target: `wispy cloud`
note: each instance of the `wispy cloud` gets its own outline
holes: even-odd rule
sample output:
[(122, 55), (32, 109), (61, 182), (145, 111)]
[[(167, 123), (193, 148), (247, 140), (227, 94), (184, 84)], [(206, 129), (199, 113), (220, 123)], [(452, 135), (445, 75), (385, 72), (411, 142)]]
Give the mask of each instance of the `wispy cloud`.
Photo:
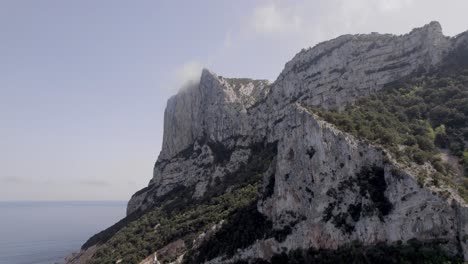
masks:
[(411, 0), (380, 0), (375, 2), (377, 2), (377, 4), (378, 8), (382, 11), (396, 11), (406, 7), (412, 4), (413, 1)]
[[(405, 23), (394, 19), (399, 11), (406, 15), (414, 9), (416, 0), (338, 0), (316, 1), (299, 0), (293, 1), (282, 1), (268, 0), (262, 2), (250, 11), (247, 28), (244, 24), (244, 32), (249, 30), (252, 34), (243, 34), (251, 37), (251, 42), (255, 41), (254, 37), (263, 36), (268, 36), (280, 41), (284, 40), (281, 46), (301, 46), (306, 47), (343, 34), (366, 33), (377, 31), (384, 33), (389, 29), (404, 28), (404, 33), (408, 30)], [(420, 26), (434, 19), (429, 18), (415, 24), (415, 26)], [(238, 36), (231, 34), (230, 38), (233, 42)]]
[(296, 13), (294, 8), (285, 7), (281, 7), (274, 3), (268, 3), (267, 5), (259, 6), (254, 9), (251, 19), (251, 24), (256, 32), (263, 33), (280, 33), (290, 31), (294, 31), (300, 29), (303, 21), (302, 17)]
[(8, 184), (17, 184), (25, 186), (27, 185), (31, 186), (40, 185), (48, 185), (55, 184), (58, 182), (55, 180), (47, 178), (41, 179), (36, 179), (28, 178), (17, 176), (7, 176), (5, 177), (0, 177), (0, 182), (2, 182)]
[(225, 34), (223, 46), (225, 48), (230, 48), (232, 45), (232, 35), (231, 31), (229, 31)]
[(21, 177), (7, 176), (6, 177), (2, 177), (1, 176), (0, 181), (6, 183), (21, 184), (26, 182), (26, 180), (25, 179)]
[[(213, 71), (226, 70), (221, 74), (232, 75), (231, 70), (237, 67), (228, 64), (245, 65), (245, 71), (250, 70), (255, 62), (256, 54), (260, 60), (265, 56), (271, 65), (263, 65), (259, 68), (275, 72), (269, 78), (275, 78), (277, 73), (283, 65), (275, 66), (271, 62), (270, 57), (276, 56), (283, 61), (290, 59), (294, 53), (303, 48), (311, 47), (320, 42), (334, 38), (344, 34), (355, 34), (376, 32), (385, 33), (404, 34), (414, 27), (421, 26), (433, 20), (440, 20), (438, 16), (434, 16), (438, 9), (433, 6), (444, 6), (435, 0), (335, 0), (319, 1), (297, 0), (288, 1), (270, 0), (257, 1), (248, 8), (237, 22), (229, 25), (224, 34), (219, 40), (218, 46), (212, 49), (212, 54), (198, 61), (194, 60), (182, 64), (176, 71), (177, 83), (178, 88), (188, 83), (198, 81), (202, 65), (206, 67), (215, 67)], [(423, 9), (428, 12), (416, 12), (422, 10), (420, 6), (428, 4), (432, 7)], [(234, 70), (236, 75), (243, 70)], [(200, 61), (211, 63), (203, 65)]]
[(176, 88), (177, 89), (178, 89), (185, 86), (195, 84), (199, 82), (202, 70), (204, 66), (201, 62), (193, 60), (192, 61), (188, 61), (183, 64), (175, 70)]
[(79, 184), (83, 185), (92, 186), (102, 187), (107, 186), (111, 186), (112, 184), (110, 182), (102, 180), (90, 179), (86, 179), (79, 181)]

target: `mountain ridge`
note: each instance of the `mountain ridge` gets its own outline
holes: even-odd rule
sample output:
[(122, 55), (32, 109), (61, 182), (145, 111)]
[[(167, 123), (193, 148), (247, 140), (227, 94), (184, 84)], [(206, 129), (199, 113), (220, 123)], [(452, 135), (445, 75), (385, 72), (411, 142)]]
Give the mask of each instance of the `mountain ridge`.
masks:
[[(466, 203), (451, 186), (432, 187), (418, 182), (418, 174), (432, 174), (432, 165), (402, 164), (385, 146), (373, 143), (343, 131), (340, 127), (325, 120), (312, 109), (317, 107), (325, 111), (334, 110), (342, 111), (357, 100), (378, 92), (391, 83), (437, 69), (459, 49), (468, 50), (468, 33), (464, 32), (452, 38), (444, 37), (439, 22), (433, 22), (400, 36), (386, 34), (346, 35), (316, 45), (295, 55), (273, 83), (257, 80), (224, 78), (204, 69), (199, 83), (181, 91), (169, 99), (165, 112), (163, 146), (154, 168), (154, 175), (148, 186), (134, 194), (128, 204), (126, 221), (92, 238), (83, 248), (84, 252), (93, 247), (103, 248), (97, 254), (128, 263), (137, 263), (127, 255), (104, 255), (105, 248), (120, 247), (107, 244), (120, 232), (134, 234), (130, 226), (147, 215), (167, 207), (176, 209), (166, 221), (175, 221), (176, 213), (190, 212), (190, 203), (201, 205), (219, 197), (255, 186), (259, 189), (258, 199), (241, 204), (226, 218), (214, 218), (208, 224), (213, 226), (211, 232), (205, 227), (185, 232), (170, 241), (160, 242), (166, 252), (171, 245), (178, 245), (169, 258), (161, 256), (162, 248), (152, 248), (151, 252), (135, 254), (168, 261), (199, 263), (232, 263), (245, 261), (270, 260), (286, 252), (300, 249), (335, 250), (357, 240), (367, 247), (384, 243), (391, 245), (415, 239), (427, 243), (444, 240), (436, 245), (452, 256), (468, 256), (466, 236), (468, 228), (468, 208)], [(259, 233), (240, 233), (238, 238), (247, 242), (239, 244), (226, 238), (217, 238), (216, 233), (229, 232), (235, 234), (240, 230), (231, 230), (229, 219), (250, 219), (262, 220), (268, 228)], [(223, 239), (227, 242), (211, 244), (210, 239)], [(240, 223), (239, 229), (251, 230)], [(239, 245), (235, 251), (227, 245)], [(449, 195), (441, 196), (442, 191), (447, 191)]]
[[(432, 22), (403, 36), (373, 34), (365, 35), (345, 35), (319, 44), (307, 50), (299, 52), (293, 59), (286, 64), (285, 68), (271, 87), (264, 106), (267, 110), (256, 107), (247, 114), (226, 106), (232, 96), (217, 75), (206, 69), (202, 73), (199, 85), (190, 90), (185, 91), (168, 99), (168, 105), (165, 112), (165, 119), (163, 145), (160, 155), (162, 159), (166, 159), (184, 149), (194, 142), (197, 137), (203, 137), (205, 132), (215, 141), (220, 141), (229, 136), (241, 135), (246, 136), (258, 127), (263, 130), (264, 123), (274, 122), (282, 117), (261, 114), (262, 118), (277, 119), (256, 124), (256, 119), (260, 116), (255, 112), (281, 112), (283, 107), (288, 107), (293, 102), (328, 108), (342, 107), (360, 97), (381, 89), (383, 85), (407, 76), (422, 67), (429, 67), (434, 66), (442, 60), (442, 55), (448, 53), (451, 47), (449, 42), (466, 36), (462, 34), (457, 38), (452, 39), (443, 36), (441, 27), (438, 22)], [(383, 47), (390, 47), (396, 43), (403, 46), (392, 54), (385, 53), (384, 63), (394, 63), (395, 58), (401, 60), (405, 58), (402, 54), (410, 57), (411, 63), (404, 64), (409, 69), (393, 68), (370, 74), (366, 77), (362, 76), (366, 70), (357, 71), (353, 69), (351, 73), (343, 73), (337, 77), (336, 69), (349, 64), (345, 56), (340, 56), (340, 48), (348, 52), (351, 48), (353, 53), (357, 48), (352, 42), (365, 36), (365, 53), (369, 55), (368, 46), (372, 46), (375, 50), (382, 37), (393, 42)], [(293, 71), (306, 61), (308, 64), (319, 63), (319, 60), (326, 60), (325, 66), (311, 67), (298, 72)], [(321, 72), (320, 67), (335, 70), (329, 77), (320, 78)], [(213, 105), (214, 109), (204, 109), (199, 98), (203, 98), (205, 105)], [(431, 48), (414, 50), (420, 43)], [(366, 40), (369, 36), (372, 40), (369, 44)], [(369, 61), (366, 57), (357, 61)], [(351, 80), (346, 74), (351, 76), (358, 75)], [(202, 116), (201, 111), (209, 113)], [(345, 45), (352, 45), (348, 49)], [(406, 50), (414, 52), (408, 54)], [(379, 65), (383, 60), (378, 60)], [(228, 124), (240, 124), (233, 126)]]

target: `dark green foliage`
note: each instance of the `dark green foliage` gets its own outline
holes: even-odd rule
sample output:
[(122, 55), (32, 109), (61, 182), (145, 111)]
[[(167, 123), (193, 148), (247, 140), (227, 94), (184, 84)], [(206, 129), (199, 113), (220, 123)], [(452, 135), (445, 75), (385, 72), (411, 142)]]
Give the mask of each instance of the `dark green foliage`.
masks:
[(223, 194), (228, 187), (234, 186), (240, 184), (254, 184), (258, 183), (261, 179), (263, 174), (269, 167), (271, 162), (277, 153), (277, 142), (265, 144), (259, 143), (250, 147), (252, 152), (246, 164), (241, 164), (240, 168), (236, 172), (225, 175), (223, 180), (212, 186), (206, 191), (205, 197), (209, 198)]
[(257, 202), (255, 201), (249, 205), (238, 209), (216, 233), (211, 237), (203, 242), (197, 249), (187, 253), (183, 263), (190, 264), (202, 263), (216, 257), (221, 256), (231, 257), (236, 253), (238, 249), (244, 249), (251, 245), (257, 240), (272, 237), (282, 243), (292, 232), (292, 228), (301, 220), (298, 220), (290, 226), (286, 226), (282, 229), (274, 229), (272, 222), (257, 210)]
[(225, 254), (230, 258), (239, 249), (243, 249), (250, 245), (258, 239), (265, 238), (265, 235), (269, 233), (272, 228), (272, 223), (262, 214), (257, 211), (256, 201), (246, 207), (242, 208), (235, 212), (219, 231), (206, 241), (196, 250), (196, 254), (191, 255), (186, 259), (186, 263), (201, 263), (203, 262)]
[[(448, 148), (452, 154), (458, 157), (466, 172), (468, 172), (468, 161), (463, 160), (463, 153), (468, 150), (464, 144), (468, 139), (468, 62), (459, 59), (468, 57), (468, 50), (456, 50), (438, 71), (428, 73), (421, 77), (413, 77), (389, 85), (382, 90), (368, 97), (359, 99), (354, 105), (349, 106), (341, 112), (313, 108), (311, 109), (327, 121), (336, 125), (341, 129), (363, 139), (382, 145), (393, 153), (398, 160), (402, 162), (414, 161), (419, 164), (430, 162), (438, 172), (445, 176), (440, 178), (446, 183), (453, 185), (453, 181), (449, 166), (445, 165), (438, 157), (439, 152), (438, 148)], [(464, 190), (460, 193), (468, 193), (468, 190)], [(468, 195), (463, 197), (468, 201)]]
[(96, 244), (105, 243), (120, 230), (127, 225), (132, 222), (136, 220), (144, 214), (139, 210), (122, 219), (110, 227), (94, 235), (90, 238), (82, 245), (81, 249), (85, 250), (86, 249)]
[(257, 200), (257, 185), (248, 185), (226, 194), (213, 198), (205, 203), (194, 204), (173, 212), (164, 209), (166, 204), (142, 215), (139, 219), (128, 224), (111, 237), (107, 242), (101, 245), (90, 263), (115, 263), (116, 260), (123, 259), (123, 263), (137, 263), (156, 250), (177, 239), (183, 239), (188, 246), (199, 232), (207, 229), (214, 224), (229, 217), (239, 208), (243, 208), (251, 204)]
[[(135, 217), (131, 215), (112, 227), (91, 238), (83, 247), (88, 247), (95, 244), (101, 245), (90, 262), (98, 264), (115, 263), (117, 259), (122, 259), (122, 263), (137, 263), (158, 249), (177, 239), (183, 239), (188, 248), (199, 233), (208, 229), (222, 220), (229, 219), (252, 207), (258, 199), (258, 190), (262, 175), (268, 168), (276, 153), (276, 143), (269, 144), (258, 144), (251, 147), (252, 154), (247, 163), (242, 165), (237, 172), (228, 175), (222, 180), (216, 178), (202, 199), (192, 199), (194, 187), (178, 186), (168, 193), (160, 197), (152, 197), (156, 201), (153, 207), (144, 212), (139, 212)], [(239, 236), (237, 241), (248, 243)], [(219, 158), (218, 162), (224, 162), (225, 158)], [(215, 149), (215, 144), (209, 147)], [(230, 192), (225, 191), (229, 186)], [(247, 220), (252, 218), (241, 218)]]
[[(406, 243), (397, 243), (389, 245), (382, 243), (371, 246), (365, 246), (357, 242), (341, 247), (336, 250), (317, 250), (313, 249), (305, 250), (299, 249), (275, 255), (268, 261), (259, 259), (249, 262), (253, 264), (263, 264), (267, 263), (274, 264), (329, 264), (342, 263), (365, 264), (371, 264), (375, 263), (384, 264), (417, 264), (422, 263), (427, 264), (454, 263), (463, 263), (462, 256), (452, 256), (448, 254), (442, 249), (443, 241), (434, 241), (425, 243), (415, 240), (411, 240)], [(240, 264), (245, 262), (240, 261), (235, 264)]]
[(186, 187), (181, 185), (176, 187), (168, 193), (160, 197), (154, 199), (158, 202), (155, 202), (156, 206), (165, 205), (160, 208), (166, 213), (169, 214), (176, 214), (184, 210), (191, 205), (195, 205), (192, 198), (194, 191), (194, 187)]
[[(162, 208), (166, 213), (171, 211), (175, 212), (190, 203), (193, 192), (193, 188), (189, 188), (182, 186), (178, 186), (161, 197), (155, 198), (155, 204), (158, 206), (164, 204)], [(126, 226), (137, 220), (144, 215), (152, 210), (152, 207), (142, 212), (140, 209), (125, 217), (115, 224), (108, 228), (96, 234), (89, 239), (83, 244), (82, 249), (86, 249), (96, 244), (102, 244), (106, 242), (110, 239), (119, 231)], [(174, 199), (175, 196), (178, 199)]]

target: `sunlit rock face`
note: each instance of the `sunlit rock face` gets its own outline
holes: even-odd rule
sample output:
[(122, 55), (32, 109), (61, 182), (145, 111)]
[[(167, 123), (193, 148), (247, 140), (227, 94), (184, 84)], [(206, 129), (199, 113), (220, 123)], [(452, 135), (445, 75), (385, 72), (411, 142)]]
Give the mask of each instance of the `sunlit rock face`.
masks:
[(238, 79), (229, 79), (218, 76), (205, 69), (202, 73), (199, 84), (187, 88), (182, 90), (176, 95), (169, 99), (167, 105), (165, 112), (163, 147), (160, 155), (160, 159), (170, 158), (184, 149), (198, 139), (208, 136), (212, 141), (222, 141), (228, 138), (246, 134), (251, 131), (246, 122), (247, 111), (257, 102), (264, 99), (269, 91), (268, 81), (262, 80)]
[(253, 141), (249, 138), (255, 129), (250, 121), (250, 109), (257, 104), (265, 99), (269, 92), (271, 86), (267, 80), (235, 79), (223, 78), (205, 69), (202, 73), (199, 84), (188, 87), (169, 99), (165, 112), (163, 147), (154, 169), (154, 176), (146, 189), (133, 196), (128, 205), (128, 213), (132, 212), (139, 207), (145, 208), (150, 205), (154, 199), (168, 192), (177, 186), (196, 186), (195, 198), (201, 196), (214, 178), (222, 178), (227, 174), (235, 171), (249, 158), (250, 152), (249, 147)]
[(309, 104), (328, 108), (342, 106), (360, 96), (368, 94), (383, 87), (383, 85), (401, 78), (417, 70), (428, 69), (438, 64), (451, 48), (452, 41), (443, 35), (439, 22), (432, 22), (424, 27), (415, 29), (406, 35), (400, 36), (374, 33), (366, 35), (344, 35), (332, 40), (321, 43), (310, 49), (301, 51), (287, 64), (277, 80), (278, 88), (273, 90), (273, 97), (284, 104), (284, 97), (307, 102)]
[[(466, 211), (466, 207), (460, 207), (461, 200), (456, 197), (452, 199), (445, 199), (433, 194), (432, 190), (420, 186), (411, 171), (405, 171), (385, 150), (360, 141), (322, 120), (300, 105), (276, 128), (280, 131), (287, 131), (278, 142), (278, 155), (273, 174), (264, 175), (264, 193), (270, 193), (258, 205), (258, 210), (272, 219), (276, 229), (291, 228), (291, 233), (285, 240), (280, 242), (272, 238), (259, 241), (248, 249), (239, 254), (238, 258), (269, 258), (275, 253), (282, 253), (284, 248), (335, 248), (353, 241), (359, 241), (365, 244), (374, 244), (378, 242), (389, 242), (406, 241), (413, 238), (424, 241), (436, 238), (448, 241), (447, 249), (457, 253), (459, 233), (466, 234), (466, 218), (460, 210)], [(269, 187), (274, 186), (272, 190), (265, 190)]]
[(412, 238), (423, 240), (442, 239), (447, 241), (447, 249), (456, 252), (461, 251), (467, 256), (466, 236), (467, 230), (467, 207), (454, 193), (443, 199), (430, 189), (418, 186), (414, 170), (401, 167), (385, 150), (357, 139), (322, 120), (308, 110), (310, 106), (343, 109), (345, 105), (382, 88), (387, 84), (413, 74), (436, 68), (451, 50), (468, 45), (468, 34), (464, 33), (454, 38), (445, 37), (438, 22), (431, 23), (401, 36), (374, 33), (366, 35), (345, 35), (300, 52), (287, 65), (274, 83), (262, 80), (224, 78), (204, 69), (199, 83), (182, 90), (168, 101), (165, 113), (163, 147), (154, 168), (154, 175), (148, 186), (134, 195), (128, 204), (127, 214), (153, 206), (160, 197), (181, 185), (195, 189), (193, 199), (199, 199), (219, 179), (232, 176), (252, 155), (252, 146), (261, 142), (277, 143), (277, 155), (263, 181), (263, 196), (258, 205), (258, 210), (269, 218), (276, 228), (291, 228), (290, 233), (281, 243), (273, 238), (260, 240), (230, 259), (216, 258), (211, 263), (219, 263), (251, 258), (268, 258), (284, 249), (307, 248), (334, 248), (354, 240), (366, 243), (406, 241)]

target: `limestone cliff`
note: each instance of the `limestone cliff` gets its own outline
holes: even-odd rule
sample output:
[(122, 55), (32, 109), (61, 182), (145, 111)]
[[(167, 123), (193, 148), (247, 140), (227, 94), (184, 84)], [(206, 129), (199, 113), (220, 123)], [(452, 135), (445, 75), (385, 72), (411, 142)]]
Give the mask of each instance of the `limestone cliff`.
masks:
[[(262, 171), (261, 197), (255, 208), (271, 223), (274, 230), (286, 230), (281, 238), (266, 235), (230, 255), (221, 255), (205, 260), (210, 263), (231, 263), (256, 259), (269, 259), (276, 254), (298, 248), (335, 249), (352, 241), (359, 241), (368, 246), (379, 242), (392, 243), (414, 239), (423, 241), (444, 240), (444, 248), (453, 255), (460, 254), (468, 260), (467, 236), (468, 222), (468, 207), (458, 194), (448, 186), (435, 188), (418, 185), (417, 174), (431, 169), (415, 165), (400, 164), (382, 147), (354, 137), (321, 119), (309, 107), (343, 110), (347, 104), (381, 89), (386, 85), (406, 77), (436, 69), (455, 49), (468, 48), (468, 32), (453, 38), (444, 36), (438, 22), (431, 23), (401, 36), (374, 33), (366, 35), (345, 35), (300, 52), (289, 62), (274, 83), (261, 80), (224, 78), (204, 69), (198, 84), (183, 90), (169, 100), (165, 111), (163, 147), (154, 168), (154, 175), (148, 186), (135, 194), (128, 203), (127, 213), (130, 217), (160, 205), (162, 198), (181, 187), (194, 201), (203, 199), (215, 188), (230, 192), (229, 184), (240, 170), (248, 164), (257, 153), (255, 149), (268, 144), (276, 146), (273, 158), (266, 171)], [(442, 197), (441, 190), (449, 194)]]
[[(454, 39), (443, 36), (439, 22), (433, 22), (402, 36), (374, 33), (367, 35), (345, 35), (300, 52), (288, 63), (276, 81), (272, 85), (265, 81), (242, 79), (228, 79), (220, 77), (207, 70), (203, 70), (199, 84), (183, 90), (169, 100), (165, 111), (163, 147), (155, 167), (154, 176), (150, 182), (149, 187), (167, 190), (158, 191), (159, 196), (177, 184), (193, 184), (197, 179), (189, 172), (180, 172), (176, 174), (165, 169), (166, 164), (174, 164), (176, 158), (202, 141), (222, 142), (228, 140), (227, 148), (236, 143), (240, 137), (247, 138), (248, 143), (255, 142), (276, 133), (275, 129), (285, 115), (288, 115), (295, 103), (331, 108), (339, 108), (361, 96), (367, 95), (382, 88), (386, 84), (400, 79), (414, 72), (435, 67), (456, 45), (463, 45), (462, 39), (467, 38), (465, 33)], [(136, 200), (141, 200), (145, 193), (140, 193), (130, 201), (129, 212), (138, 207)], [(273, 136), (281, 139), (281, 134)]]

